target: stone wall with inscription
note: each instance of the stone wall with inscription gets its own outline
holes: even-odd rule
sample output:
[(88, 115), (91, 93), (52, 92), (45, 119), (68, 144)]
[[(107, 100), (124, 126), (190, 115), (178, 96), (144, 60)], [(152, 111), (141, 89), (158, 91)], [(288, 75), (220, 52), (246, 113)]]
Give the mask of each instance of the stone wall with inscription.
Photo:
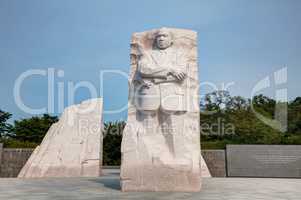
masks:
[[(34, 150), (35, 149), (17, 148), (1, 148), (3, 144), (0, 144), (0, 178), (9, 177), (16, 177)], [(207, 164), (212, 177), (225, 177), (226, 175), (225, 164), (225, 150), (202, 150), (202, 153), (203, 157)], [(119, 166), (103, 166), (103, 169), (110, 169), (114, 168), (118, 169), (121, 167)], [(3, 157), (2, 162), (1, 161), (1, 157)]]
[(298, 177), (301, 178), (301, 145), (227, 145), (227, 170), (228, 176), (233, 177), (289, 177), (294, 178)]
[[(301, 145), (297, 146), (291, 145), (227, 145), (227, 151), (223, 150), (202, 150), (202, 154), (212, 176), (213, 177), (223, 177), (227, 176), (234, 177), (295, 177), (301, 177)], [(12, 149), (2, 148), (0, 143), (0, 177), (16, 177), (17, 175), (24, 165), (34, 149)]]

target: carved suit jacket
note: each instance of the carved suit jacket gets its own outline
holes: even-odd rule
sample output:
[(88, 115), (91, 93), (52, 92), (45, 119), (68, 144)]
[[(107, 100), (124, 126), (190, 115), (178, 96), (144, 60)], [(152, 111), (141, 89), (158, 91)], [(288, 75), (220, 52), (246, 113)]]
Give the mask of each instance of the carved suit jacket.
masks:
[(183, 81), (179, 81), (170, 74), (170, 69), (173, 69), (177, 71), (187, 73), (187, 62), (184, 55), (182, 51), (177, 51), (171, 47), (164, 50), (159, 50), (155, 49), (148, 52), (145, 52), (141, 59), (138, 62), (138, 87), (136, 95), (136, 106), (138, 110), (151, 111), (160, 109), (168, 111), (187, 111), (186, 106), (186, 90), (184, 86), (185, 85), (186, 77)]

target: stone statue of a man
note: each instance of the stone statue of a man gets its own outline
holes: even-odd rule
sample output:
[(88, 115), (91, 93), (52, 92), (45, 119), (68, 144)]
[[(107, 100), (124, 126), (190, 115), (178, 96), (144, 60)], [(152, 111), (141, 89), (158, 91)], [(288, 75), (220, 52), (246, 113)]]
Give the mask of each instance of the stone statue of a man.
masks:
[(122, 154), (121, 177), (121, 186), (123, 191), (200, 191), (200, 159), (199, 110), (198, 103), (194, 106), (194, 102), (198, 102), (198, 94), (197, 90), (198, 82), (196, 52), (196, 33), (188, 30), (161, 28), (161, 29), (137, 33), (133, 35), (132, 43), (130, 84), (128, 118), (127, 124), (124, 130), (121, 150)]
[(139, 111), (150, 112), (159, 110), (165, 112), (174, 112), (181, 111), (185, 112), (187, 110), (186, 106), (185, 89), (182, 82), (186, 79), (187, 73), (187, 63), (182, 53), (173, 48), (173, 34), (165, 28), (161, 28), (156, 34), (152, 50), (143, 53), (142, 57), (138, 62), (138, 80), (141, 84), (136, 95), (136, 106)]

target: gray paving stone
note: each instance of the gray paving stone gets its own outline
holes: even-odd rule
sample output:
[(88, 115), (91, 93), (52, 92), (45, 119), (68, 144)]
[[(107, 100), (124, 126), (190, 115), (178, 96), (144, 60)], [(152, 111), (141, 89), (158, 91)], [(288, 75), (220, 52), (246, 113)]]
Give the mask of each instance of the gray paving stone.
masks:
[(94, 178), (59, 178), (27, 179), (5, 178), (0, 179), (0, 200), (51, 200), (56, 199), (63, 200), (100, 200), (105, 199), (138, 200), (174, 200), (178, 199), (201, 200), (218, 200), (222, 199), (231, 200), (257, 200), (261, 199), (268, 200), (282, 200), (286, 199), (291, 200), (300, 200), (301, 196), (301, 179), (282, 179), (260, 178), (204, 178), (202, 191), (198, 193), (178, 193), (160, 192), (156, 193), (148, 192), (137, 192), (121, 193), (119, 183), (119, 169), (104, 169), (104, 177)]

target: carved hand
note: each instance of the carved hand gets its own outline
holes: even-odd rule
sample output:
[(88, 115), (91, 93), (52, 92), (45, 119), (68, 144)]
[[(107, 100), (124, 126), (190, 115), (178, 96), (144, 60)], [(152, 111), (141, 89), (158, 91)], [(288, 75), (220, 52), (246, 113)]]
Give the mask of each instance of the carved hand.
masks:
[(177, 79), (177, 80), (182, 81), (186, 78), (186, 73), (181, 71), (176, 71), (178, 70), (171, 69), (169, 73), (171, 75)]

